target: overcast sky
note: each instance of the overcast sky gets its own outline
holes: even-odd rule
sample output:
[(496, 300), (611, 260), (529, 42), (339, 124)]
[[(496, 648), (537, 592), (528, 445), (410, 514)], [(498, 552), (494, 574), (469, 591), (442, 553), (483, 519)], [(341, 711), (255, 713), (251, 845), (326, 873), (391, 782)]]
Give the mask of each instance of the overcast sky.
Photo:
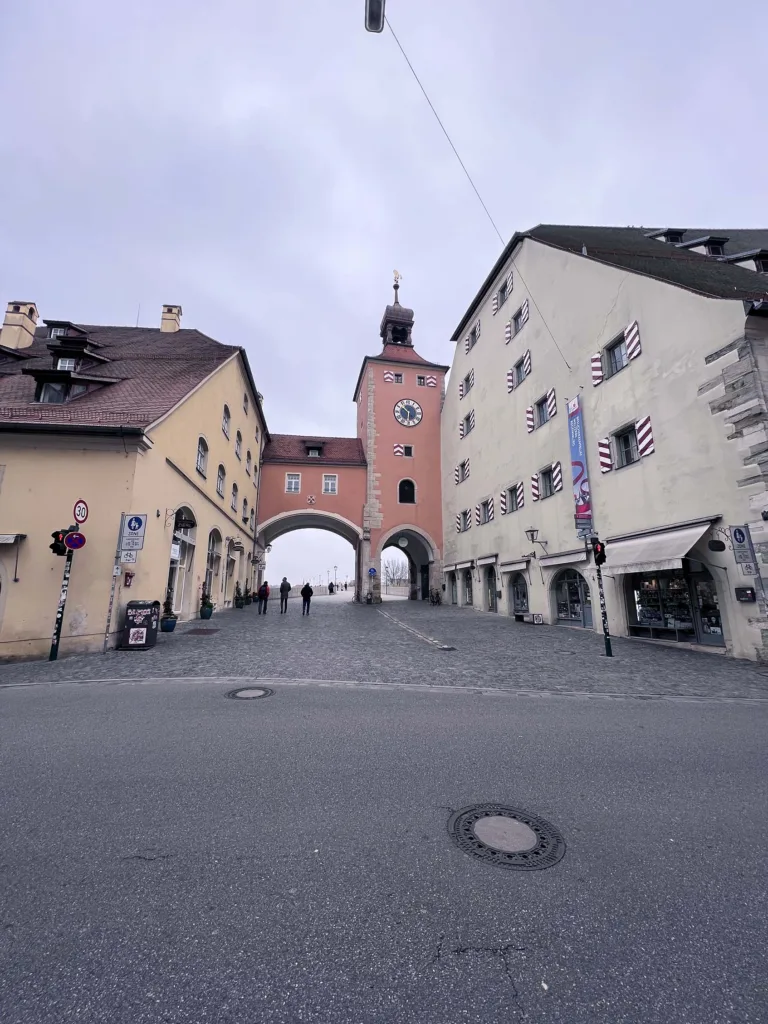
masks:
[[(163, 301), (183, 305), (183, 324), (247, 349), (273, 432), (354, 435), (352, 391), (363, 355), (379, 350), (378, 327), (395, 266), (403, 275), (401, 298), (415, 309), (414, 341), (422, 356), (451, 363), (450, 335), (501, 247), (390, 34), (372, 35), (363, 30), (364, 1), (139, 0), (119, 5), (97, 0), (5, 0), (0, 17), (0, 93), (5, 101), (0, 156), (3, 213), (0, 240), (0, 279), (5, 297), (35, 300), (44, 316), (107, 324), (133, 324), (158, 325)], [(766, 226), (766, 142), (759, 41), (768, 38), (768, 11), (764, 1), (662, 0), (536, 0), (387, 0), (387, 13), (505, 238), (538, 222), (731, 227)], [(352, 571), (352, 548), (338, 538), (313, 532), (291, 534), (275, 544), (269, 576), (325, 573), (334, 563)]]

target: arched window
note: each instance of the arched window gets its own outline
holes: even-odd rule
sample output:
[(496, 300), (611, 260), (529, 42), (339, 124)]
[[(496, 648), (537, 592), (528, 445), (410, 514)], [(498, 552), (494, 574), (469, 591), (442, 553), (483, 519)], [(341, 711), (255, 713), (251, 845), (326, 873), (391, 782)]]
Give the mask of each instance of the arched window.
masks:
[(225, 405), (223, 411), (222, 424), (222, 428), (223, 432), (228, 439), (230, 435), (230, 411), (227, 405)]
[(223, 465), (219, 465), (217, 476), (217, 492), (220, 497), (224, 498), (226, 473)]
[(238, 429), (236, 436), (235, 449), (237, 458), (240, 459), (242, 458), (242, 436), (240, 431)]
[(212, 595), (214, 586), (214, 579), (219, 576), (221, 557), (221, 551), (222, 537), (218, 530), (214, 529), (209, 533), (204, 589), (209, 597)]
[(236, 511), (238, 502), (238, 487), (236, 483), (232, 487), (231, 504), (231, 508)]
[(200, 437), (198, 441), (196, 468), (197, 472), (204, 476), (206, 475), (208, 452), (208, 446), (204, 438)]
[(249, 449), (246, 454), (246, 466), (245, 464), (246, 473), (249, 474), (251, 473), (252, 459), (252, 455)]
[(243, 398), (243, 409), (247, 416), (249, 407), (249, 401), (247, 393), (244, 393)]
[(243, 499), (242, 512), (242, 518), (243, 522), (248, 522), (248, 503), (247, 499)]
[(251, 531), (253, 531), (255, 527), (255, 509), (251, 508), (249, 524)]
[(413, 481), (409, 479), (400, 480), (398, 491), (398, 499), (399, 503), (406, 503), (411, 504), (415, 503), (415, 485)]

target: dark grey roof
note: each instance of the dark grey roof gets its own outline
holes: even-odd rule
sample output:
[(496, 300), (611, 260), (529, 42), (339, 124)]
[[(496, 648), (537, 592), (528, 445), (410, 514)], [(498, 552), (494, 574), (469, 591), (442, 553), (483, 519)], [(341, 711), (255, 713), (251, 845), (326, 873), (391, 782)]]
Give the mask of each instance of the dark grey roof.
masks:
[(744, 229), (688, 228), (683, 231), (682, 245), (686, 245), (698, 239), (709, 237), (727, 240), (724, 245), (724, 254), (727, 256), (755, 250), (768, 249), (768, 229)]
[[(764, 301), (768, 299), (768, 279), (752, 270), (722, 262), (715, 258), (648, 237), (654, 228), (551, 225), (539, 225), (528, 231), (516, 233), (505, 248), (454, 332), (451, 340), (457, 341), (517, 246), (526, 238), (606, 264), (649, 277), (710, 297), (747, 301)], [(768, 230), (687, 229), (683, 236), (692, 239), (708, 235), (727, 237), (726, 254), (768, 246)]]

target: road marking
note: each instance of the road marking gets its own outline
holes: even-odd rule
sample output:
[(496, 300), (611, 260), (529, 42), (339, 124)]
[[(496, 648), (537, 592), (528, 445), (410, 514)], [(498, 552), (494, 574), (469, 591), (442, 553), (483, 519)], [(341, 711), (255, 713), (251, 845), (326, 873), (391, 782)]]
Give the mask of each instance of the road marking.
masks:
[(594, 700), (664, 701), (679, 703), (705, 703), (768, 706), (768, 697), (738, 697), (694, 695), (648, 694), (635, 693), (519, 689), (478, 686), (370, 681), (347, 681), (284, 677), (211, 677), (166, 676), (144, 678), (132, 677), (118, 677), (0, 684), (0, 690), (4, 689), (47, 686), (101, 684), (116, 685), (132, 684), (155, 685), (174, 683), (201, 685), (210, 684), (225, 685), (231, 688), (236, 686), (257, 685), (284, 687), (310, 687), (340, 689), (358, 689), (443, 694), (458, 694), (488, 697)]
[(443, 644), (438, 640), (425, 634), (421, 633), (412, 627), (405, 624), (400, 620), (386, 612), (382, 611), (381, 609), (377, 609), (378, 612), (392, 621), (405, 630), (411, 633), (420, 639), (441, 650), (455, 650), (455, 647)]

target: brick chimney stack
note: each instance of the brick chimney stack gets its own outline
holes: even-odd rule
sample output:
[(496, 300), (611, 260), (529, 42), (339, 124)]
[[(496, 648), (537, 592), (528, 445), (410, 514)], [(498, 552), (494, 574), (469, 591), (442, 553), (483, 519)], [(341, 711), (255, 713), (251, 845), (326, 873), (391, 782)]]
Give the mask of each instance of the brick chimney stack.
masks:
[(0, 337), (0, 345), (12, 349), (21, 349), (29, 347), (32, 343), (38, 318), (38, 311), (35, 303), (26, 301), (16, 301), (8, 303)]
[(182, 310), (181, 306), (167, 304), (163, 306), (160, 328), (162, 332), (176, 332), (180, 330), (180, 323), (182, 314)]

